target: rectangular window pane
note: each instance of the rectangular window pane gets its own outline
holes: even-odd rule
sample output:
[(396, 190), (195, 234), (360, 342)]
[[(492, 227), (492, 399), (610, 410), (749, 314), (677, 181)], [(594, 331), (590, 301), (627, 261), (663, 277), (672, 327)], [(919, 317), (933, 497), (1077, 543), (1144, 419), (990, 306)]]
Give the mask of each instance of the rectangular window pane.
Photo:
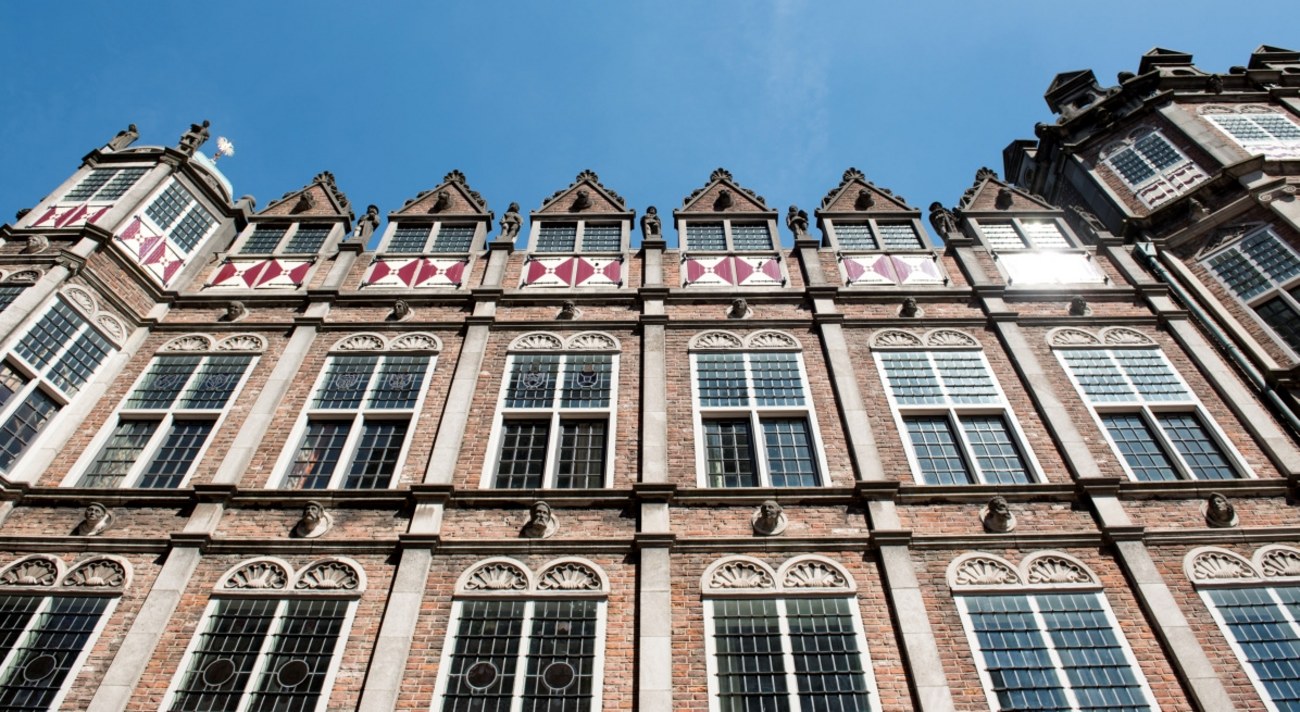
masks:
[(38, 369), (44, 370), (65, 346), (72, 341), (76, 332), (87, 323), (76, 311), (61, 300), (56, 300), (51, 307), (37, 322), (20, 341), (16, 347), (16, 352)]
[(1081, 710), (1144, 710), (1149, 708), (1133, 664), (1125, 653), (1102, 605), (1100, 595), (1095, 593), (1047, 594), (1035, 596), (1048, 635), (1059, 657), (1069, 685), (1079, 703)]
[(1173, 369), (1165, 360), (1160, 351), (1153, 349), (1114, 351), (1114, 357), (1120, 367), (1133, 383), (1140, 395), (1148, 401), (1172, 401), (1189, 400), (1191, 396), (1179, 379)]
[(1281, 141), (1295, 141), (1300, 140), (1300, 126), (1280, 114), (1256, 114), (1251, 116), (1254, 122), (1272, 138)]
[(49, 371), (48, 376), (51, 382), (70, 396), (78, 392), (113, 349), (107, 340), (93, 329), (86, 329), (59, 358)]
[(577, 223), (544, 223), (539, 228), (539, 233), (536, 252), (571, 252), (576, 249)]
[(1027, 246), (1024, 241), (1011, 222), (981, 222), (980, 227), (988, 242), (990, 248), (996, 250), (1023, 249)]
[(1269, 279), (1243, 254), (1235, 249), (1230, 249), (1213, 256), (1207, 260), (1207, 265), (1233, 292), (1243, 299), (1249, 299), (1268, 290), (1271, 285)]
[(603, 486), (605, 477), (606, 421), (566, 421), (561, 423), (560, 441), (555, 488), (598, 488)]
[(1280, 710), (1293, 710), (1300, 704), (1300, 636), (1270, 592), (1282, 593), (1293, 600), (1300, 588), (1281, 589), (1247, 588), (1243, 589), (1215, 589), (1207, 591), (1208, 596), (1222, 617), (1227, 630), (1240, 649), (1240, 654), (1259, 679), (1269, 697)]
[(345, 489), (378, 489), (388, 487), (397, 466), (401, 450), (405, 440), (408, 425), (406, 421), (368, 421), (364, 424), (359, 444), (347, 477), (343, 484)]
[(1292, 251), (1283, 245), (1277, 235), (1270, 230), (1265, 230), (1255, 235), (1245, 238), (1240, 244), (1238, 249), (1277, 283), (1285, 282), (1300, 273), (1300, 261)]
[(22, 454), (52, 417), (57, 413), (59, 406), (40, 390), (36, 389), (31, 392), (26, 399), (10, 416), (0, 428), (0, 470), (7, 470), (18, 456)]
[(855, 250), (877, 250), (879, 247), (868, 223), (841, 223), (837, 221), (832, 224), (839, 245), (842, 249)]
[(621, 226), (617, 224), (597, 224), (585, 223), (582, 245), (584, 252), (616, 252), (620, 250), (622, 233)]
[(218, 410), (226, 406), (252, 360), (252, 356), (211, 356), (200, 370), (198, 376), (192, 381), (180, 400), (179, 408)]
[(124, 408), (137, 409), (168, 409), (202, 362), (202, 357), (195, 356), (157, 357), (143, 378), (128, 396), (124, 404)]
[(773, 250), (772, 238), (767, 225), (763, 223), (732, 223), (732, 235), (734, 249), (738, 251), (757, 250)]
[(94, 169), (82, 179), (82, 180), (63, 197), (62, 202), (68, 202), (86, 200), (96, 193), (102, 187), (117, 173), (117, 169)]
[(1238, 115), (1220, 115), (1212, 117), (1212, 121), (1223, 129), (1235, 139), (1242, 142), (1253, 142), (1268, 141), (1271, 136), (1247, 117)]
[(470, 225), (441, 223), (432, 246), (432, 251), (442, 253), (469, 253), (474, 235), (474, 226)]
[(870, 709), (864, 665), (847, 599), (804, 598), (786, 600), (790, 642), (801, 707), (805, 710), (845, 711)]
[(943, 416), (913, 416), (903, 419), (916, 455), (922, 482), (926, 484), (973, 484), (974, 480), (957, 443), (957, 439), (947, 418)]
[(912, 223), (908, 222), (900, 222), (894, 223), (878, 222), (877, 226), (883, 246), (887, 250), (916, 250), (924, 247)]
[(1001, 399), (991, 374), (979, 353), (970, 351), (959, 351), (955, 352), (934, 352), (932, 355), (949, 397), (954, 404), (993, 404), (1000, 403)]
[(257, 225), (241, 249), (241, 253), (249, 254), (256, 253), (270, 253), (274, 251), (286, 233), (286, 227), (274, 225)]
[(734, 353), (724, 354), (700, 354), (696, 355), (697, 377), (700, 405), (706, 407), (748, 406), (750, 402), (746, 380), (743, 354)]
[(181, 186), (173, 181), (146, 209), (146, 215), (166, 232), (196, 200)]
[(285, 252), (292, 253), (314, 253), (319, 251), (332, 228), (327, 226), (304, 225), (300, 224), (285, 248)]
[(0, 660), (7, 656), (17, 643), (20, 636), (25, 629), (33, 615), (44, 599), (34, 596), (2, 596), (0, 600)]
[(18, 296), (22, 294), (26, 287), (20, 286), (0, 286), (0, 312), (8, 308)]
[(520, 600), (471, 601), (461, 601), (461, 612), (449, 667), (449, 672), (442, 710), (446, 712), (510, 712), (518, 658), (524, 622), (525, 602)]
[(553, 404), (561, 359), (558, 355), (544, 354), (515, 355), (506, 397), (505, 408), (550, 408)]
[(1051, 659), (1043, 634), (1039, 630), (1027, 596), (970, 596), (963, 598), (976, 640), (1000, 708), (1006, 710), (1071, 710), (1060, 678)]
[(1033, 247), (1042, 249), (1065, 248), (1072, 247), (1065, 236), (1060, 230), (1055, 221), (1021, 220), (1021, 227), (1028, 236)]
[(724, 228), (722, 223), (687, 223), (686, 229), (687, 237), (687, 249), (691, 250), (714, 251), (726, 251), (726, 244)]
[(1130, 186), (1135, 187), (1143, 183), (1156, 175), (1155, 170), (1140, 156), (1135, 148), (1130, 146), (1123, 149), (1108, 159), (1110, 164)]
[(186, 253), (190, 253), (208, 233), (216, 223), (215, 218), (201, 205), (196, 202), (190, 210), (168, 234), (172, 241)]
[[(278, 630), (271, 636), (269, 652), (258, 676), (255, 688), (247, 708), (248, 712), (308, 712), (315, 710), (343, 625), (349, 605), (349, 601), (312, 599), (287, 600)], [(292, 676), (285, 674), (292, 670)]]
[(95, 199), (103, 201), (115, 200), (125, 194), (146, 172), (146, 168), (126, 168), (117, 170), (115, 174), (107, 184), (94, 195)]
[(569, 356), (565, 368), (565, 379), (561, 402), (562, 406), (568, 408), (609, 408), (612, 385), (612, 356), (603, 354)]
[(1230, 464), (1227, 458), (1216, 442), (1197, 417), (1191, 413), (1157, 413), (1156, 418), (1164, 435), (1182, 457), (1196, 479), (1236, 479), (1239, 475)]
[(379, 409), (409, 409), (414, 407), (421, 393), (430, 358), (426, 356), (386, 356), (380, 369), (369, 399), (369, 407)]
[(892, 395), (900, 405), (941, 404), (947, 401), (937, 375), (926, 352), (881, 352), (880, 357)]
[(722, 709), (730, 711), (781, 712), (790, 710), (777, 602), (771, 599), (739, 600), (722, 600), (709, 601), (712, 606), (716, 656), (718, 691)]
[(1137, 414), (1102, 414), (1101, 419), (1116, 446), (1138, 481), (1164, 481), (1178, 479), (1177, 473), (1170, 458), (1143, 418)]
[(336, 356), (330, 358), (324, 379), (317, 391), (312, 407), (319, 409), (354, 409), (359, 407), (372, 375), (378, 363), (378, 356)]
[(706, 452), (706, 465), (708, 476), (708, 487), (755, 487), (759, 485), (753, 450), (750, 424), (748, 420), (708, 420), (703, 423)]
[(800, 418), (771, 418), (762, 420), (768, 466), (773, 487), (811, 487), (820, 485), (807, 420)]
[[(596, 635), (598, 602), (590, 600), (554, 601), (541, 600), (535, 603), (531, 629), (522, 707), (523, 712), (585, 712), (591, 708), (597, 641)], [(547, 672), (556, 677), (556, 670), (567, 670), (573, 673), (571, 682), (557, 689), (546, 682)]]
[(1094, 350), (1070, 350), (1061, 352), (1066, 363), (1087, 398), (1093, 402), (1135, 402), (1139, 400), (1134, 390), (1106, 351)]
[(1183, 160), (1172, 145), (1162, 136), (1156, 133), (1149, 133), (1136, 140), (1134, 147), (1146, 160), (1158, 170), (1163, 170), (1179, 163)]
[(1262, 319), (1284, 342), (1294, 350), (1300, 351), (1300, 316), (1296, 312), (1293, 306), (1283, 297), (1277, 296), (1256, 306), (1255, 309)]
[(350, 421), (308, 421), (307, 427), (285, 482), (285, 487), (293, 489), (320, 489), (327, 488), (350, 430), (351, 425)]
[(145, 446), (156, 430), (158, 423), (154, 421), (122, 421), (118, 425), (78, 484), (83, 487), (98, 487), (111, 488), (121, 486), (128, 472), (136, 462)]
[(145, 469), (138, 486), (142, 488), (178, 488), (195, 461), (214, 425), (213, 421), (175, 421), (158, 450)]
[(544, 471), (546, 451), (549, 435), (549, 421), (524, 421), (508, 420), (503, 423), (501, 455), (498, 464), (495, 487), (502, 488), (541, 488)]
[(265, 638), (270, 629), (279, 601), (263, 599), (218, 599), (203, 631), (170, 708), (170, 712), (188, 712), (201, 710), (205, 712), (232, 712), (238, 708), (239, 702), (252, 674)]
[(386, 248), (386, 252), (395, 252), (414, 253), (423, 252), (431, 229), (430, 225), (407, 226), (399, 225), (395, 230)]
[(965, 415), (960, 417), (961, 424), (984, 482), (994, 484), (1028, 483), (1032, 481), (1028, 470), (1016, 441), (1009, 429), (1006, 421), (1001, 415)]
[(797, 355), (793, 353), (758, 352), (749, 354), (750, 367), (753, 381), (754, 398), (758, 406), (770, 406), (805, 405), (805, 399), (800, 375)]
[[(38, 616), (34, 625), (14, 651), (0, 686), (0, 709), (16, 712), (22, 710), (47, 710), (58, 695), (73, 664), (89, 640), (109, 602), (107, 597), (54, 597), (45, 611)], [(45, 675), (33, 675), (34, 663)]]

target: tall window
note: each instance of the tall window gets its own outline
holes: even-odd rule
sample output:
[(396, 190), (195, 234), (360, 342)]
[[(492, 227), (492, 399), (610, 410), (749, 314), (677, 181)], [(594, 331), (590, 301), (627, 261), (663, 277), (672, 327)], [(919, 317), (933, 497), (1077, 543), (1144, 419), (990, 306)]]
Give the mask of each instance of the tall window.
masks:
[[(1029, 483), (1038, 479), (1019, 427), (982, 351), (954, 350), (877, 350), (877, 364), (886, 383), (893, 412), (904, 437), (912, 467), (920, 483), (942, 485), (987, 483), (992, 484)], [(877, 343), (881, 343), (885, 335), (877, 335)]]
[(253, 225), (239, 250), (239, 254), (313, 254), (318, 252), (333, 229), (333, 225), (325, 224), (297, 223), (287, 224), (259, 223)]
[(598, 708), (602, 690), (605, 613), (608, 584), (597, 566), (576, 558), (550, 562), (530, 585), (526, 566), (509, 558), (486, 561), (463, 575), (457, 587), (432, 710), (446, 712), (584, 712)]
[(464, 254), (470, 251), (475, 231), (475, 225), (471, 223), (451, 223), (439, 221), (431, 224), (398, 224), (384, 249), (385, 253), (437, 253)]
[[(977, 554), (960, 557), (949, 570), (949, 582), (976, 658), (977, 667), (991, 707), (996, 710), (1153, 710), (1157, 707), (1148, 685), (1106, 599), (1098, 589), (1097, 577), (1078, 561), (1059, 554), (1030, 555), (1018, 569), (996, 556)], [(997, 584), (986, 585), (976, 571), (998, 569)], [(1023, 591), (1033, 582), (1038, 592)]]
[(224, 577), (203, 615), (162, 707), (171, 712), (203, 712), (259, 710), (309, 711), (318, 709), (329, 696), (329, 686), (340, 664), (343, 649), (364, 583), (360, 568), (350, 561), (333, 559), (307, 565), (294, 577), (282, 562), (262, 558), (242, 565)]
[[(117, 347), (93, 325), (82, 312), (59, 296), (12, 347), (0, 365), (0, 471), (8, 471), (54, 417), (80, 390)], [(78, 291), (88, 302), (93, 307), (93, 298), (83, 291)], [(123, 329), (117, 320), (109, 322)]]
[(722, 712), (737, 710), (849, 710), (865, 712), (878, 708), (878, 699), (852, 580), (838, 565), (816, 556), (791, 559), (775, 572), (762, 562), (746, 557), (734, 557), (715, 563), (705, 572), (703, 586), (707, 637), (710, 709)]
[[(1098, 421), (1133, 479), (1140, 481), (1191, 479), (1234, 479), (1242, 476), (1240, 461), (1217, 431), (1196, 397), (1157, 347), (1120, 349), (1078, 348), (1057, 350), (1058, 356), (1086, 401), (1090, 404)], [(1134, 332), (1136, 339), (1147, 341), (1143, 335)]]
[(1265, 226), (1249, 234), (1226, 248), (1215, 252), (1200, 261), (1293, 351), (1300, 355), (1300, 258), (1271, 227)]
[(1203, 116), (1247, 151), (1274, 159), (1288, 159), (1300, 157), (1300, 128), (1290, 116), (1261, 106), (1224, 107), (1218, 106), (1207, 106), (1202, 109)]
[(751, 345), (769, 340), (778, 349), (714, 351), (710, 344), (742, 343), (739, 337), (722, 331), (699, 335), (694, 341), (697, 351), (691, 354), (693, 390), (696, 406), (697, 459), (702, 487), (806, 487), (823, 485), (819, 438), (801, 354), (794, 338), (779, 332), (760, 332), (747, 337)]
[(617, 222), (578, 221), (574, 222), (548, 222), (539, 223), (535, 251), (539, 253), (556, 252), (580, 252), (584, 253), (617, 252), (621, 251), (622, 241), (622, 224)]
[(147, 168), (139, 167), (129, 168), (97, 168), (92, 170), (75, 186), (60, 199), (60, 203), (79, 203), (85, 201), (111, 201), (120, 198), (147, 172)]
[[(118, 418), (94, 458), (85, 468), (77, 484), (83, 487), (106, 487), (177, 488), (186, 481), (255, 359), (252, 354), (223, 354), (201, 355), (191, 353), (183, 355), (162, 355), (156, 358), (118, 409)], [(197, 345), (212, 346), (205, 336), (193, 335)], [(243, 335), (247, 339), (261, 342), (255, 337)], [(238, 343), (228, 337), (225, 344)]]
[[(381, 353), (341, 353), (330, 356), (311, 396), (303, 419), (299, 422), (297, 445), (289, 452), (282, 487), (292, 489), (382, 489), (394, 486), (399, 467), (409, 445), (410, 435), (425, 392), (424, 386), (436, 359), (432, 354), (385, 351)], [(359, 335), (340, 343), (340, 351), (365, 347), (383, 349), (386, 342), (374, 335)], [(394, 340), (395, 345), (419, 336), (408, 348), (429, 350), (437, 347), (428, 335), (409, 334)]]
[(1139, 199), (1147, 206), (1155, 206), (1188, 191), (1193, 186), (1205, 181), (1208, 177), (1195, 163), (1188, 158), (1158, 131), (1146, 129), (1135, 132), (1126, 139), (1108, 147), (1103, 152), (1103, 162), (1131, 188)]
[(146, 207), (145, 214), (180, 250), (184, 254), (188, 255), (216, 228), (217, 222), (214, 216), (180, 183), (173, 181)]
[[(618, 354), (566, 350), (560, 351), (512, 353), (508, 358), (507, 371), (494, 431), (499, 448), (494, 467), (490, 471), (490, 486), (499, 488), (596, 488), (608, 486), (610, 469), (609, 453), (613, 440), (613, 415), (616, 406)], [(548, 334), (527, 335), (516, 341), (514, 347), (541, 346), (562, 349), (560, 339)], [(603, 350), (616, 349), (616, 341), (604, 335), (588, 334), (592, 345)], [(572, 336), (570, 344), (578, 344)]]

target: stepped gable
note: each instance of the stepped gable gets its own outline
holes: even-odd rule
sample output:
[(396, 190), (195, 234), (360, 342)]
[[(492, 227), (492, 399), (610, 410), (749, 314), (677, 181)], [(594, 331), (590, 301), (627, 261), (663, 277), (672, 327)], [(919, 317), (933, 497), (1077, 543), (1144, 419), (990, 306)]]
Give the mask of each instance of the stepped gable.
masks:
[(894, 195), (890, 189), (878, 187), (866, 178), (863, 172), (855, 168), (851, 167), (844, 172), (840, 184), (828, 192), (815, 212), (819, 219), (823, 213), (876, 212), (917, 212), (917, 209), (909, 205), (899, 196)]
[(444, 176), (442, 183), (431, 189), (421, 192), (416, 196), (406, 201), (392, 216), (414, 216), (463, 215), (486, 216), (490, 222), (495, 218), (486, 201), (478, 192), (469, 187), (466, 177), (460, 170), (453, 170)]
[[(602, 185), (596, 173), (590, 170), (582, 170), (568, 187), (557, 191), (543, 201), (541, 207), (533, 214), (596, 214), (629, 213), (624, 199), (616, 192)], [(586, 192), (586, 205), (581, 204), (578, 194), (580, 190)]]
[(286, 193), (256, 214), (260, 216), (325, 217), (344, 218), (350, 222), (354, 217), (348, 198), (337, 186), (332, 172), (325, 171), (316, 175), (311, 183), (298, 190)]
[[(708, 184), (694, 191), (683, 200), (683, 206), (674, 213), (716, 213), (773, 212), (767, 205), (763, 197), (735, 182), (730, 172), (721, 167), (712, 172)], [(720, 200), (723, 190), (730, 191), (731, 204), (723, 207)]]
[[(956, 209), (962, 212), (1059, 212), (1058, 208), (1050, 204), (1041, 198), (1002, 181), (992, 169), (982, 166), (976, 173), (974, 184), (963, 195)], [(999, 196), (1010, 194), (1010, 203)]]

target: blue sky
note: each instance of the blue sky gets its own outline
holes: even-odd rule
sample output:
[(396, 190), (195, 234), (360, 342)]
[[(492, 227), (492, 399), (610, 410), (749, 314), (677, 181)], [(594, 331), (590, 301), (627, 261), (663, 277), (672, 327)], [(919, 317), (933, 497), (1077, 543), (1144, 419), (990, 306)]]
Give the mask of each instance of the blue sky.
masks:
[(1032, 136), (1034, 122), (1052, 120), (1041, 95), (1057, 72), (1091, 67), (1106, 86), (1154, 45), (1191, 52), (1203, 70), (1225, 72), (1262, 43), (1300, 49), (1300, 26), (1209, 2), (970, 3), (768, 2), (733, 0), (714, 2), (338, 2), (272, 2), (0, 3), (0, 222), (33, 205), (75, 170), (83, 155), (132, 121), (140, 126), (142, 144), (173, 144), (190, 123), (206, 118), (236, 145), (237, 155), (220, 162), (238, 194), (253, 194), (261, 206), (330, 169), (359, 212), (373, 202), (386, 214), (459, 167), (499, 216), (512, 200), (528, 211), (589, 167), (641, 214), (652, 204), (666, 217), (720, 165), (782, 212), (793, 202), (811, 212), (849, 165), (923, 209), (933, 200), (954, 205), (980, 165), (1001, 169), (1001, 149), (1013, 139)]

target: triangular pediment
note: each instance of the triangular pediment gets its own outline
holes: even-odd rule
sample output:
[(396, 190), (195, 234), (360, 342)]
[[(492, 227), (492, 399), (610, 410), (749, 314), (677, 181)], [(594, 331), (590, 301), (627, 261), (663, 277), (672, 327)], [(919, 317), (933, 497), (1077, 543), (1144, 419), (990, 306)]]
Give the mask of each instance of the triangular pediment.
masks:
[(850, 168), (844, 172), (840, 185), (828, 192), (815, 212), (819, 216), (825, 213), (845, 213), (858, 212), (863, 213), (886, 212), (916, 212), (916, 209), (909, 205), (899, 196), (894, 195), (891, 190), (877, 186), (867, 179), (863, 173), (855, 168)]
[(974, 184), (962, 196), (958, 209), (965, 213), (986, 212), (1059, 212), (1059, 209), (1042, 199), (1002, 181), (992, 169), (982, 168), (977, 171)]
[(1252, 53), (1248, 67), (1252, 69), (1263, 69), (1274, 63), (1291, 63), (1300, 62), (1300, 52), (1270, 45), (1261, 45)]
[(338, 188), (331, 172), (322, 172), (315, 177), (311, 183), (296, 191), (290, 191), (271, 203), (256, 215), (267, 217), (272, 216), (299, 217), (322, 217), (352, 219), (353, 216), (348, 198)]
[(711, 174), (709, 183), (693, 192), (683, 200), (683, 206), (675, 213), (738, 213), (773, 212), (766, 204), (763, 197), (735, 182), (729, 171), (719, 168)]
[(554, 214), (597, 214), (628, 213), (625, 200), (618, 194), (602, 185), (597, 174), (589, 170), (583, 170), (568, 187), (557, 191), (545, 200), (535, 214), (543, 215)]
[(405, 202), (402, 208), (394, 213), (393, 217), (414, 215), (427, 216), (451, 215), (460, 216), (483, 216), (492, 219), (493, 215), (486, 202), (478, 192), (469, 187), (465, 175), (458, 170), (453, 170), (445, 176), (442, 183), (434, 188), (420, 193), (415, 197)]
[(1193, 54), (1160, 47), (1155, 47), (1143, 55), (1139, 63), (1138, 74), (1144, 74), (1159, 66), (1182, 66), (1191, 65), (1193, 61)]

